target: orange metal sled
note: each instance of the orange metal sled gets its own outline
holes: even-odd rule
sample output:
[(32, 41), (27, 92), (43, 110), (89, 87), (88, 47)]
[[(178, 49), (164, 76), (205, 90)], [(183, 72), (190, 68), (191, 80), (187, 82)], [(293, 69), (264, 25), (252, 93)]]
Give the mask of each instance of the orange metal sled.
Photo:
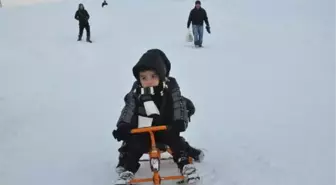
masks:
[[(167, 126), (153, 126), (155, 127), (151, 127), (132, 129), (131, 132), (132, 134), (148, 132), (150, 134), (151, 144), (151, 148), (149, 152), (148, 151), (149, 157), (151, 159), (148, 160), (150, 164), (151, 170), (153, 173), (153, 177), (149, 178), (136, 178), (130, 181), (129, 184), (134, 184), (148, 182), (153, 182), (154, 185), (161, 185), (161, 181), (164, 180), (183, 180), (186, 178), (183, 176), (169, 176), (161, 177), (159, 171), (160, 169), (161, 151), (158, 147), (157, 149), (154, 133), (154, 132), (159, 131), (167, 130)], [(167, 152), (171, 153), (172, 155), (172, 152), (168, 147)]]

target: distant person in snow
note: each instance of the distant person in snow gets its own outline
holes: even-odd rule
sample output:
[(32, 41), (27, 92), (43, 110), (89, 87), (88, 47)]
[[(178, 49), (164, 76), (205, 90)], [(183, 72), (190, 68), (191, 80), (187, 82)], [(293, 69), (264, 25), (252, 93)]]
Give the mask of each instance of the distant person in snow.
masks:
[(104, 0), (102, 3), (102, 9), (105, 5), (106, 6), (109, 4), (105, 1), (107, 0)]
[(75, 19), (79, 21), (79, 31), (78, 40), (76, 41), (81, 41), (84, 29), (86, 30), (86, 41), (91, 43), (92, 41), (90, 39), (90, 26), (88, 21), (90, 17), (89, 13), (87, 11), (82, 3), (80, 3), (74, 17), (75, 17)]
[(203, 39), (203, 32), (204, 28), (203, 27), (205, 21), (206, 25), (206, 29), (209, 34), (211, 33), (210, 31), (210, 27), (208, 19), (206, 10), (201, 7), (201, 2), (198, 0), (195, 2), (195, 6), (190, 12), (187, 24), (187, 28), (189, 29), (191, 22), (192, 24), (192, 29), (194, 37), (194, 43), (196, 47), (198, 47), (196, 46), (202, 47)]

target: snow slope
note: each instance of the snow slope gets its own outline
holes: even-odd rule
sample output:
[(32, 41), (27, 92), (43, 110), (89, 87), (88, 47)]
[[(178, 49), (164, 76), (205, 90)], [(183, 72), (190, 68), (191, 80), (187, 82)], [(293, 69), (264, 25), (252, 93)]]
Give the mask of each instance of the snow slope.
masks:
[[(94, 184), (109, 185), (115, 180), (114, 168), (117, 158), (117, 149), (120, 145), (111, 135), (123, 105), (123, 95), (129, 91), (134, 79), (130, 70), (144, 51), (157, 47), (163, 49), (172, 62), (172, 75), (177, 78), (184, 95), (192, 99), (196, 106), (196, 113), (188, 130), (184, 135), (192, 145), (207, 149), (206, 160), (197, 166), (205, 176), (205, 184), (228, 185), (334, 185), (335, 181), (335, 34), (334, 0), (311, 1), (287, 0), (275, 1), (257, 0), (253, 1), (243, 0), (228, 1), (206, 0), (202, 5), (207, 9), (213, 34), (205, 34), (204, 48), (197, 50), (191, 48), (189, 43), (184, 42), (186, 31), (186, 19), (194, 1), (148, 0), (136, 0), (109, 1), (109, 5), (102, 10), (100, 1), (87, 0), (83, 1), (68, 1), (24, 7), (0, 9), (0, 185), (90, 185)], [(84, 2), (91, 16), (92, 38), (95, 43), (76, 42), (77, 32), (77, 23), (73, 18), (78, 2)]]
[(21, 6), (34, 5), (44, 3), (49, 3), (60, 2), (64, 0), (2, 0), (0, 1), (2, 5), (2, 6), (7, 8), (8, 7), (16, 7)]

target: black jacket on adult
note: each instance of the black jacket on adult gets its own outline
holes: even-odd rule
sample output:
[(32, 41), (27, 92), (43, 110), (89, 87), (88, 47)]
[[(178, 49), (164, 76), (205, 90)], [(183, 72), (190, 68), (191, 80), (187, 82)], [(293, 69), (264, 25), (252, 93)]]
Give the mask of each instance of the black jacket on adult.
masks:
[(205, 22), (207, 26), (210, 26), (209, 23), (207, 15), (206, 10), (201, 7), (198, 10), (195, 6), (195, 8), (191, 10), (189, 16), (187, 25), (188, 29), (191, 23), (193, 24), (191, 25), (203, 25), (203, 22)]
[(83, 9), (78, 9), (75, 14), (75, 16), (74, 16), (76, 20), (78, 20), (80, 25), (88, 25), (89, 23), (88, 21), (90, 17), (89, 12), (88, 14), (87, 10)]

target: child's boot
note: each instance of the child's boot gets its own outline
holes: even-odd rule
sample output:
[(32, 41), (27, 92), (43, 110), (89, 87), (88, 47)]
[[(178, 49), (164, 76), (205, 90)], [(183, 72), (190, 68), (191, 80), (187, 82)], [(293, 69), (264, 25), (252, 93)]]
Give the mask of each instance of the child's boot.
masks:
[(123, 171), (125, 172), (120, 173), (118, 178), (115, 183), (115, 185), (125, 185), (129, 184), (130, 181), (134, 178), (134, 174), (132, 172), (128, 171)]
[(182, 170), (182, 175), (186, 177), (187, 183), (188, 184), (195, 184), (200, 180), (200, 176), (197, 173), (197, 171), (193, 164), (188, 164), (184, 166)]
[(185, 143), (187, 150), (189, 156), (193, 158), (195, 162), (201, 163), (204, 159), (205, 156), (203, 151), (200, 149), (195, 148), (189, 145), (189, 143), (185, 141)]
[(125, 171), (125, 168), (122, 166), (117, 166), (116, 169), (116, 173), (119, 174), (120, 174)]
[(189, 155), (193, 158), (195, 162), (201, 163), (204, 159), (205, 155), (203, 151), (202, 150), (191, 147), (190, 146), (188, 153), (189, 151)]
[[(119, 163), (116, 168), (116, 172), (117, 174), (121, 174), (123, 172), (127, 170)], [(138, 163), (137, 166), (136, 170), (138, 171), (141, 165), (142, 164)]]
[(199, 155), (195, 157), (195, 162), (201, 163), (204, 159), (205, 155), (203, 151), (201, 149)]

